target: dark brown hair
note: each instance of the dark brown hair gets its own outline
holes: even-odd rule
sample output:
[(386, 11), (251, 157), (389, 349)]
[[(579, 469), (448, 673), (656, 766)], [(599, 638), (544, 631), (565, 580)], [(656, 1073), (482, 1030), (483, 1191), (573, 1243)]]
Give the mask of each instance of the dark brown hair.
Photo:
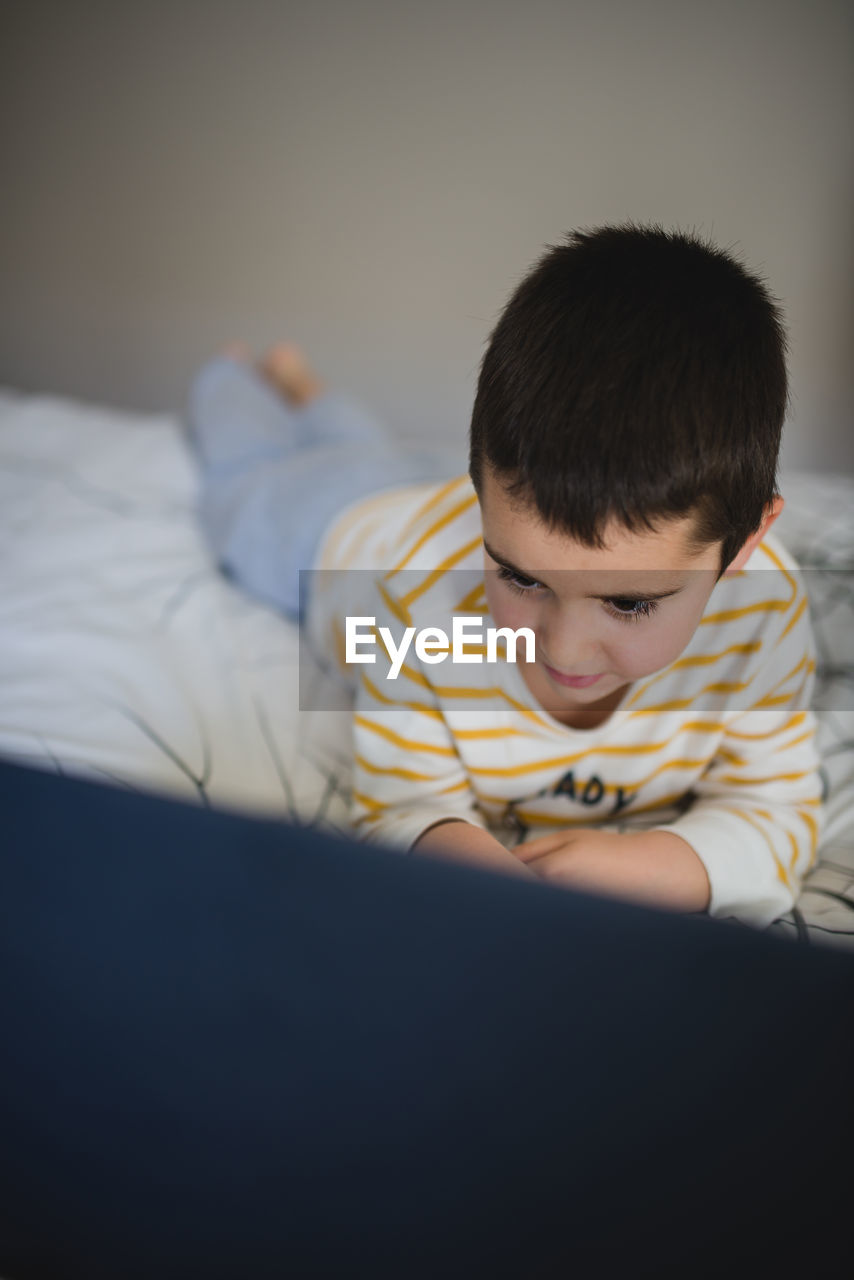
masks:
[(766, 505), (777, 496), (776, 468), (787, 403), (786, 340), (780, 308), (761, 280), (729, 254), (691, 234), (628, 223), (568, 233), (565, 244), (550, 247), (513, 292), (492, 333), (481, 366), (470, 429), (469, 473), (479, 496), (487, 463), (511, 497), (534, 509), (548, 526), (588, 546), (602, 547), (605, 524), (614, 519), (630, 531), (657, 528), (661, 520), (694, 514), (694, 549), (721, 542), (721, 572), (761, 523)]

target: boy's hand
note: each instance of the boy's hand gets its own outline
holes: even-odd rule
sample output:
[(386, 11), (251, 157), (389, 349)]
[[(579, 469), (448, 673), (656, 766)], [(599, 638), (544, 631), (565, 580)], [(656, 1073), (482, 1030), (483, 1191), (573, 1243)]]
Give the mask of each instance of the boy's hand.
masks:
[(593, 893), (613, 895), (640, 904), (690, 912), (704, 911), (709, 906), (710, 888), (705, 868), (691, 846), (675, 833), (655, 830), (630, 833), (566, 829), (521, 843), (513, 851), (516, 857), (542, 878), (558, 886)]

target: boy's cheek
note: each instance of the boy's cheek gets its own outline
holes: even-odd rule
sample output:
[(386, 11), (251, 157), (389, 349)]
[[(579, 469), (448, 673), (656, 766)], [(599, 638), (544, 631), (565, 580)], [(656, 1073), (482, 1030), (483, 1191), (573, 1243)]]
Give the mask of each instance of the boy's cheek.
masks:
[(528, 626), (535, 630), (535, 617), (529, 603), (515, 597), (505, 590), (487, 587), (485, 593), (491, 617), (496, 627), (509, 627), (516, 630), (524, 626)]
[(667, 643), (659, 644), (647, 642), (633, 647), (623, 646), (615, 665), (619, 674), (629, 680), (641, 679), (664, 668), (678, 656), (678, 651), (674, 651), (671, 637), (667, 637)]
[[(640, 678), (660, 670), (667, 666), (682, 654), (693, 636), (699, 621), (689, 617), (676, 624), (672, 621), (660, 621), (645, 635), (640, 635), (621, 646), (622, 669), (624, 674), (632, 678)], [(637, 632), (641, 631), (643, 623), (626, 625), (637, 626)]]

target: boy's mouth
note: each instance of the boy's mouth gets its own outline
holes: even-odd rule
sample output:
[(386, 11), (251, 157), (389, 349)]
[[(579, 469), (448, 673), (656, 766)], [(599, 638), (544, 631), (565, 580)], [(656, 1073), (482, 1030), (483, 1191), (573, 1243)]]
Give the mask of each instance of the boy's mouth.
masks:
[(549, 676), (558, 683), (566, 687), (575, 688), (585, 688), (592, 685), (602, 678), (602, 674), (582, 676), (565, 675), (557, 671), (544, 663), (544, 667)]

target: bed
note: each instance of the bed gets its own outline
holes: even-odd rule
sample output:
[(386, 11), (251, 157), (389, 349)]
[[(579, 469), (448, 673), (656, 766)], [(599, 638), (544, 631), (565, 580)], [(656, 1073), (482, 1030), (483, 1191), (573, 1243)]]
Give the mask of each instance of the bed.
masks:
[[(350, 775), (349, 698), (300, 648), (298, 628), (274, 610), (250, 598), (218, 570), (196, 520), (196, 472), (178, 414), (146, 414), (60, 396), (31, 394), (0, 387), (0, 541), (3, 573), (0, 606), (0, 756), (18, 763), (208, 807), (278, 818), (346, 835)], [(805, 571), (818, 649), (816, 695), (828, 815), (818, 857), (795, 909), (769, 930), (801, 944), (854, 949), (854, 477), (800, 473), (781, 478), (787, 506), (776, 528)]]

